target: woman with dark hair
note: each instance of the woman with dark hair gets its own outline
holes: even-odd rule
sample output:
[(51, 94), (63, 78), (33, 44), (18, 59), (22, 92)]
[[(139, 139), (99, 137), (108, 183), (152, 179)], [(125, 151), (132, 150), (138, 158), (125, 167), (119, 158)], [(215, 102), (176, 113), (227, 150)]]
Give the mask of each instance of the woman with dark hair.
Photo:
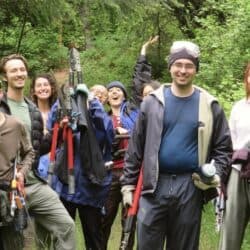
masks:
[(219, 249), (224, 250), (240, 250), (243, 241), (245, 229), (248, 224), (250, 215), (250, 181), (250, 118), (250, 63), (249, 61), (245, 68), (244, 77), (244, 87), (246, 96), (234, 104), (230, 115), (229, 124), (232, 138), (234, 154), (233, 152), (231, 174), (230, 172), (227, 188), (227, 193), (226, 208), (220, 241), (220, 245)]
[[(37, 74), (32, 80), (32, 82), (30, 88), (30, 96), (32, 100), (37, 106), (39, 110), (41, 113), (43, 120), (43, 131), (45, 135), (48, 132), (47, 129), (47, 124), (48, 116), (52, 106), (55, 102), (57, 99), (58, 95), (57, 84), (56, 80), (53, 75), (52, 75), (48, 73), (44, 73), (40, 74)], [(40, 176), (46, 179), (48, 174), (47, 174), (49, 162), (49, 155), (45, 155), (41, 157), (40, 158), (38, 170)]]
[(44, 124), (44, 133), (46, 133), (46, 127), (47, 123), (48, 115), (52, 106), (56, 100), (57, 98), (57, 85), (56, 80), (52, 75), (47, 73), (43, 73), (38, 75), (34, 77), (31, 84), (30, 93), (32, 100), (37, 106), (40, 111), (41, 112)]

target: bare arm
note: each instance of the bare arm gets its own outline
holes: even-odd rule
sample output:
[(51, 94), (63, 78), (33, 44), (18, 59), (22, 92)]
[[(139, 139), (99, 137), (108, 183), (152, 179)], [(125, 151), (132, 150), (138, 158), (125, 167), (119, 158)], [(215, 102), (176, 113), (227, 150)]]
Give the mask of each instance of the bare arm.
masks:
[(159, 36), (157, 35), (153, 37), (150, 37), (148, 41), (142, 45), (141, 52), (140, 54), (146, 56), (147, 50), (147, 48), (151, 45), (156, 44), (154, 43), (158, 42), (159, 38)]

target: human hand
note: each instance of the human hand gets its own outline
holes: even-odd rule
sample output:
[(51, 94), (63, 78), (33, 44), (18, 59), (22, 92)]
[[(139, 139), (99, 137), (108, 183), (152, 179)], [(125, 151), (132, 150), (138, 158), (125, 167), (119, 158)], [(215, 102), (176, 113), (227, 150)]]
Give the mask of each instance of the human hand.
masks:
[(64, 116), (62, 120), (60, 120), (60, 125), (59, 123), (60, 128), (62, 128), (66, 126), (67, 124), (68, 126), (69, 120), (68, 116), (65, 116), (65, 118)]
[(123, 135), (128, 134), (128, 130), (124, 128), (120, 127), (117, 127), (116, 129), (118, 134), (119, 134)]
[(149, 44), (151, 45), (157, 42), (158, 42), (159, 38), (159, 35), (155, 35), (157, 36), (151, 37), (150, 38), (148, 41)]
[(215, 174), (212, 179), (209, 183), (204, 183), (201, 178), (199, 174), (197, 173), (193, 173), (192, 176), (193, 182), (194, 180), (194, 185), (197, 187), (202, 190), (206, 190), (210, 188), (219, 187), (220, 185), (220, 179), (219, 175)]
[(146, 51), (149, 45), (153, 45), (155, 43), (159, 40), (159, 35), (157, 35), (153, 37), (153, 36), (150, 37), (148, 41), (143, 44), (141, 51), (141, 55), (146, 55)]
[(135, 188), (135, 186), (133, 185), (126, 185), (122, 187), (121, 191), (123, 198), (123, 206), (132, 206), (133, 200), (133, 192)]

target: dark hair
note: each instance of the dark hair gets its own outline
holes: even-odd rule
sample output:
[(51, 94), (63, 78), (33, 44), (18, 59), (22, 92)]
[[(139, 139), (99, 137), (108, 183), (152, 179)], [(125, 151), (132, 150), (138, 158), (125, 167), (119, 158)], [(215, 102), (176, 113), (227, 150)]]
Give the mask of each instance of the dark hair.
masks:
[(49, 98), (49, 104), (51, 108), (52, 104), (56, 101), (58, 95), (57, 84), (56, 80), (53, 75), (52, 75), (48, 73), (43, 73), (35, 76), (32, 80), (32, 82), (30, 88), (30, 96), (34, 103), (37, 105), (38, 103), (37, 97), (34, 92), (35, 90), (35, 84), (37, 79), (39, 78), (43, 78), (47, 79), (51, 87), (51, 96)]
[(6, 73), (5, 68), (6, 63), (11, 60), (17, 59), (22, 61), (24, 64), (27, 71), (28, 71), (28, 65), (27, 61), (24, 56), (23, 56), (20, 54), (13, 54), (6, 56), (2, 57), (1, 61), (0, 62), (0, 74), (4, 74)]

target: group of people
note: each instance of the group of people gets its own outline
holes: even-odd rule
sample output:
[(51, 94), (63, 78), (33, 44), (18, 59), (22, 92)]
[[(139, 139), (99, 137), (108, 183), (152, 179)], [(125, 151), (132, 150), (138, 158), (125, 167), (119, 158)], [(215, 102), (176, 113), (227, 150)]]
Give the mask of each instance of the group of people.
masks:
[[(85, 84), (78, 84), (71, 96), (72, 101), (79, 104), (76, 99), (80, 96), (87, 102), (81, 108), (85, 111), (86, 124), (73, 128), (69, 113), (60, 115), (63, 108), (64, 85), (59, 89), (54, 78), (49, 74), (39, 74), (31, 81), (30, 94), (31, 100), (24, 96), (24, 89), (28, 76), (28, 63), (22, 55), (13, 54), (2, 58), (0, 64), (0, 72), (7, 87), (0, 99), (0, 191), (5, 183), (9, 184), (4, 192), (12, 192), (10, 182), (15, 178), (20, 185), (24, 187), (27, 210), (34, 219), (36, 244), (39, 249), (76, 249), (74, 220), (78, 211), (85, 240), (86, 249), (107, 250), (113, 222), (122, 203), (121, 225), (123, 229), (127, 208), (132, 205), (134, 191), (142, 168), (143, 182), (136, 225), (132, 229), (127, 249), (133, 249), (134, 241), (134, 233), (137, 229), (137, 246), (139, 250), (163, 249), (166, 243), (166, 249), (187, 250), (198, 250), (203, 205), (217, 196), (218, 188), (222, 188), (227, 201), (219, 249), (240, 249), (249, 215), (248, 187), (250, 175), (248, 169), (250, 144), (248, 136), (248, 118), (244, 113), (248, 111), (250, 90), (250, 64), (246, 69), (244, 81), (246, 90), (246, 97), (234, 106), (228, 125), (225, 114), (215, 97), (193, 83), (199, 68), (200, 51), (197, 45), (188, 41), (177, 41), (172, 44), (167, 61), (172, 80), (171, 84), (162, 84), (152, 79), (151, 67), (146, 58), (147, 48), (158, 40), (157, 36), (149, 39), (142, 47), (140, 55), (137, 61), (131, 83), (131, 98), (123, 83), (114, 80), (106, 85), (94, 85), (89, 90)], [(14, 230), (13, 222), (0, 225), (1, 249), (23, 249), (22, 240), (22, 232)], [(67, 178), (68, 148), (73, 147), (72, 156), (74, 168), (74, 193), (70, 192)], [(55, 166), (54, 173), (49, 173), (51, 161), (51, 146), (56, 123), (59, 123)], [(202, 166), (209, 163), (215, 167), (215, 172), (208, 181), (201, 170)], [(51, 186), (48, 185), (48, 174), (53, 174)], [(72, 132), (72, 138), (64, 135), (68, 128)], [(14, 162), (17, 157), (18, 163), (15, 171)], [(237, 229), (231, 228), (232, 220)]]

